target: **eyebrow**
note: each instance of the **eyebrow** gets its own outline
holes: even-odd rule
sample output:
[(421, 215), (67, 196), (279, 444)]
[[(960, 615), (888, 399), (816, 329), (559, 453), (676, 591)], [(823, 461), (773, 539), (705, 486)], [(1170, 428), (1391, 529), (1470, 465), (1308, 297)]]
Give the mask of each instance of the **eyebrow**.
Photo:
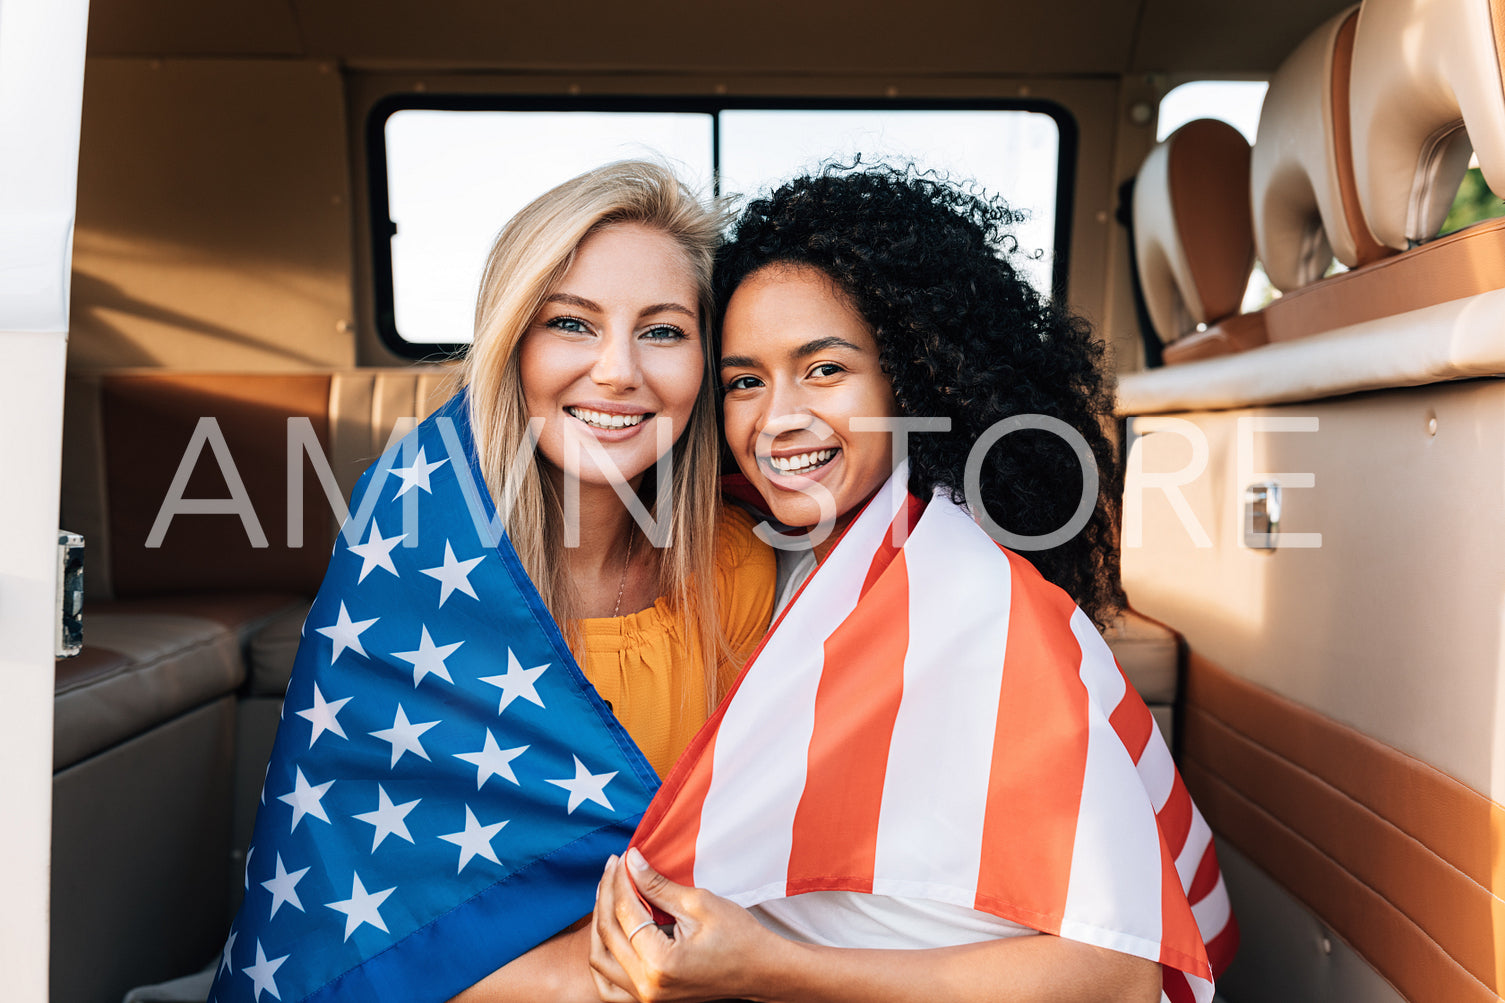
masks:
[[(789, 355), (793, 358), (800, 359), (833, 348), (843, 348), (860, 353), (862, 348), (838, 336), (825, 336), (800, 345)], [(720, 361), (720, 368), (756, 368), (759, 364), (757, 359), (749, 356), (723, 356)]]
[[(601, 305), (589, 299), (568, 293), (553, 293), (546, 298), (545, 303), (560, 303), (599, 313), (605, 312)], [(640, 317), (666, 312), (671, 312), (683, 314), (693, 319), (698, 317), (695, 312), (678, 303), (664, 302), (647, 306), (639, 312)]]

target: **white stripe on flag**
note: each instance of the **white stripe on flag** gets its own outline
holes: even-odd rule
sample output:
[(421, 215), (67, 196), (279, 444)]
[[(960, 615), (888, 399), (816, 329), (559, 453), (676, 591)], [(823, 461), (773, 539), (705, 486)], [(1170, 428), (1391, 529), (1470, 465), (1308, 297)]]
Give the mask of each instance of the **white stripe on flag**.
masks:
[[(1083, 653), (1080, 675), (1091, 699), (1086, 765), (1063, 924), (1063, 929), (1111, 929), (1151, 945), (1157, 958), (1161, 927), (1161, 855), (1159, 829), (1135, 767), (1108, 718), (1124, 691), (1124, 681), (1105, 643), (1088, 617), (1078, 608), (1070, 624)], [(1123, 909), (1121, 902), (1156, 903), (1154, 908)], [(1131, 916), (1139, 926), (1129, 927)], [(1124, 866), (1125, 862), (1138, 862), (1137, 866)]]
[[(693, 883), (747, 906), (785, 895), (794, 819), (805, 784), (816, 694), (820, 683), (824, 639), (853, 612), (872, 559), (893, 518), (887, 492), (880, 492), (835, 548), (790, 608), (742, 681), (721, 722), (715, 740), (712, 777), (701, 812)], [(778, 734), (768, 734), (769, 721), (778, 722)]]
[[(990, 756), (976, 754), (993, 746), (1008, 629), (1011, 574), (1009, 560), (959, 507), (940, 494), (929, 504), (905, 548), (911, 641), (905, 661), (903, 698), (893, 728), (875, 851), (875, 893), (921, 895), (968, 906), (975, 900), (991, 766)], [(933, 628), (949, 622), (987, 623), (987, 629), (951, 633)], [(958, 887), (958, 878), (970, 877), (970, 887)]]
[(1182, 850), (1176, 860), (1176, 866), (1183, 888), (1190, 889), (1197, 870), (1200, 866), (1207, 847), (1212, 842), (1212, 831), (1199, 811), (1193, 806), (1188, 833)]
[(1152, 718), (1152, 732), (1140, 758), (1138, 770), (1143, 785), (1157, 814), (1165, 805), (1174, 787), (1175, 765), (1168, 748)]
[(1202, 900), (1192, 906), (1192, 912), (1204, 942), (1210, 941), (1224, 930), (1231, 917), (1231, 904), (1221, 873), (1216, 886)]

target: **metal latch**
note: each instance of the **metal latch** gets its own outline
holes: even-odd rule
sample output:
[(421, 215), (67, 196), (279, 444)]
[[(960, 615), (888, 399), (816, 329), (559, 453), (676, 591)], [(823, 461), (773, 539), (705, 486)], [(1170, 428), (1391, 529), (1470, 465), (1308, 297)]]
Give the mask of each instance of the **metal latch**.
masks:
[(1254, 549), (1276, 549), (1281, 515), (1281, 489), (1279, 484), (1274, 482), (1263, 482), (1248, 486), (1244, 492), (1243, 540), (1245, 546)]
[(82, 647), (82, 611), (84, 592), (83, 572), (84, 568), (85, 542), (83, 536), (59, 529), (58, 538), (57, 595), (57, 615), (55, 641), (55, 656), (60, 658), (77, 655)]

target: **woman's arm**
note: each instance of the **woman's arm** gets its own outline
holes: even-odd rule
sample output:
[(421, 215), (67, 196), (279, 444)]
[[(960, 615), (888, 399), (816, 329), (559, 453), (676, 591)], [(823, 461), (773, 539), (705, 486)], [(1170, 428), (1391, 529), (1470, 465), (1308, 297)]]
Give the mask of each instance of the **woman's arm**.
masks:
[[(794, 942), (766, 930), (744, 909), (707, 891), (674, 884), (642, 862), (630, 879), (626, 865), (614, 859), (603, 878), (592, 929), (591, 963), (601, 1000), (609, 1002), (712, 1000), (731, 996), (777, 1003), (868, 1003), (875, 1000), (990, 1001), (1069, 1003), (1155, 1003), (1161, 996), (1161, 975), (1158, 963), (1054, 936), (1017, 937), (955, 947), (918, 950), (866, 950), (822, 947)], [(643, 923), (650, 916), (633, 891), (634, 882), (646, 899), (677, 919), (673, 938)]]
[(590, 919), (582, 920), (511, 962), (455, 997), (450, 1003), (600, 1003), (588, 962), (591, 946)]

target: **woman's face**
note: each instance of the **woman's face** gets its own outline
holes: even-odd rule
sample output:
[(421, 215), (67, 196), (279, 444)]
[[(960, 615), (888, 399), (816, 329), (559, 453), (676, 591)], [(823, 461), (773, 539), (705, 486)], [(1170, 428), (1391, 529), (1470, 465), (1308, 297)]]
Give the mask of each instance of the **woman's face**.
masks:
[(690, 259), (674, 238), (639, 223), (611, 225), (590, 235), (579, 246), (570, 267), (532, 321), (520, 344), (520, 374), (528, 415), (545, 419), (537, 449), (547, 464), (589, 485), (607, 485), (617, 478), (603, 460), (609, 460), (624, 481), (634, 484), (661, 454), (653, 418), (669, 420), (676, 441), (687, 426), (702, 384), (704, 365), (698, 289)]
[[(823, 517), (849, 515), (884, 483), (893, 469), (891, 432), (853, 430), (852, 419), (897, 416), (891, 383), (882, 370), (876, 339), (850, 300), (823, 272), (809, 266), (773, 265), (755, 272), (737, 288), (726, 308), (720, 366), (726, 438), (742, 472), (755, 485), (778, 520), (790, 526), (813, 526)], [(822, 513), (817, 495), (823, 490), (835, 501), (835, 511)]]

